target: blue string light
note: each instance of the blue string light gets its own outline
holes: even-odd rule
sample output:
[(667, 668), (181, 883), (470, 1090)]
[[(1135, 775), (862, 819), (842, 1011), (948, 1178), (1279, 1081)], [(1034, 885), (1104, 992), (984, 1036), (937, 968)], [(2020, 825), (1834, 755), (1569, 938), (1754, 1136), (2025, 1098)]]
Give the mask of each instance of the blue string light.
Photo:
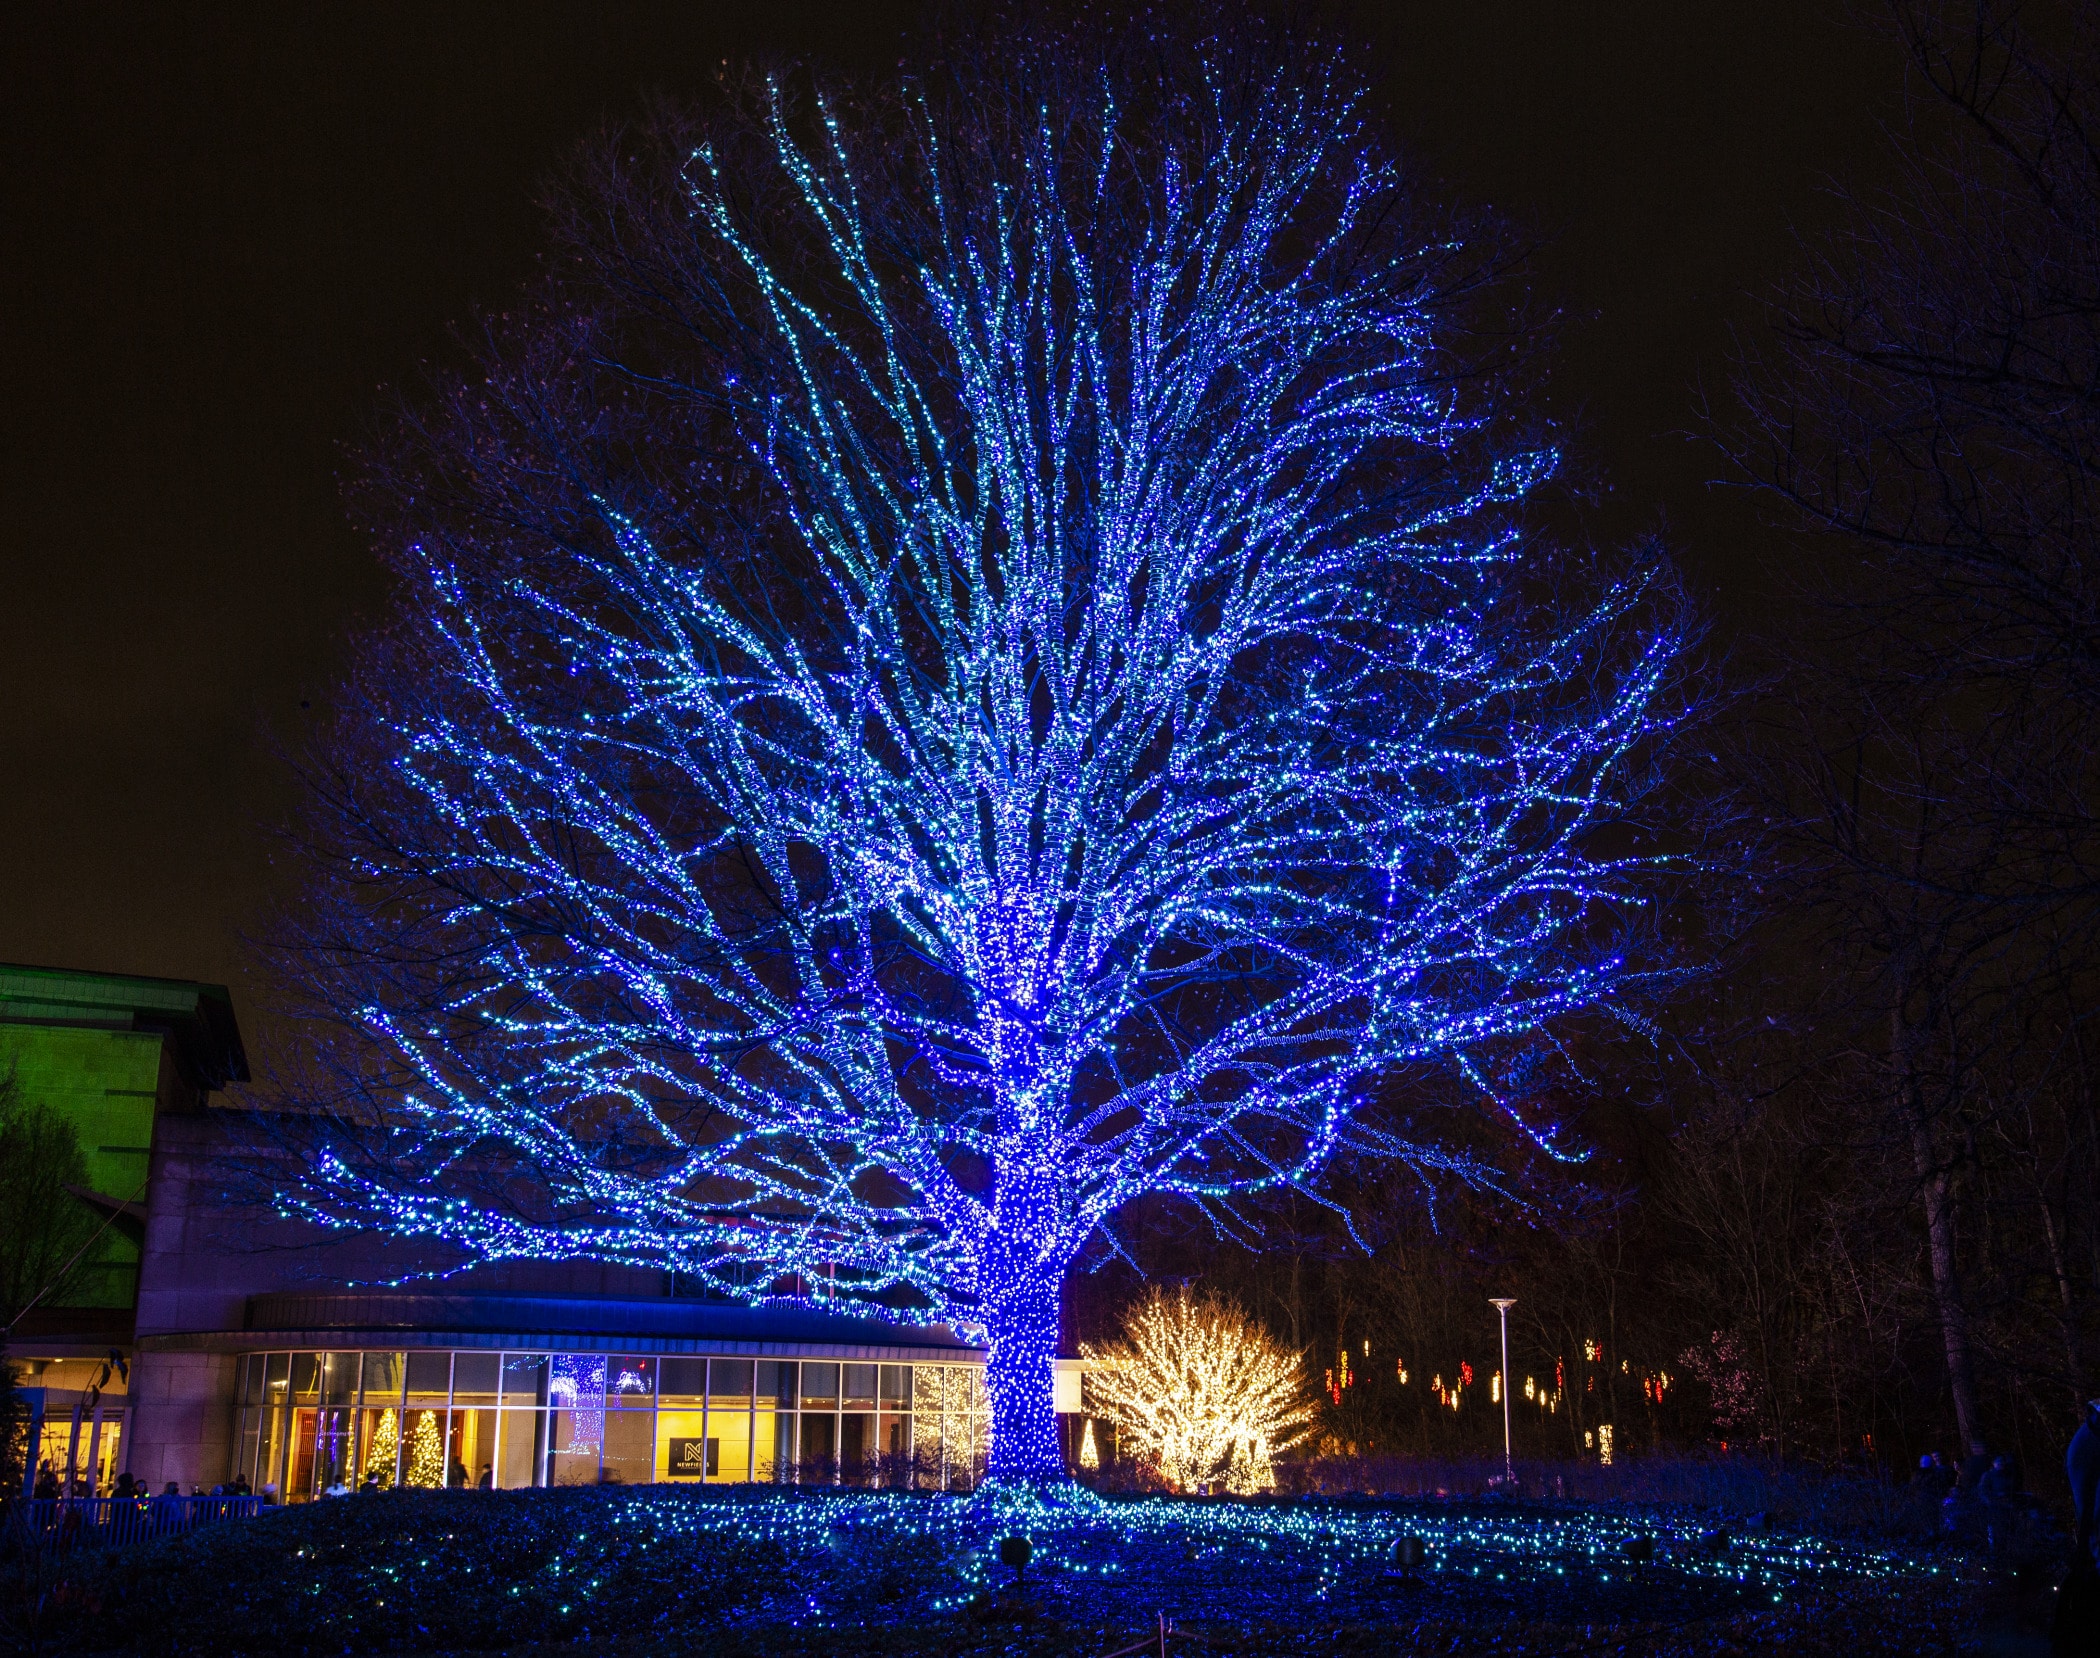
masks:
[[(772, 1580), (723, 1620), (751, 1629), (777, 1624), (840, 1628), (920, 1624), (1014, 1590), (1014, 1572), (998, 1561), (997, 1540), (1019, 1534), (1031, 1542), (1027, 1591), (1038, 1612), (1080, 1623), (1148, 1624), (1162, 1608), (1200, 1623), (1383, 1629), (1435, 1618), (1641, 1626), (1762, 1612), (1793, 1602), (1920, 1618), (1987, 1580), (1984, 1563), (1956, 1553), (1808, 1534), (1749, 1532), (1712, 1547), (1709, 1514), (1659, 1507), (1404, 1501), (1201, 1502), (1175, 1499), (1100, 1500), (1080, 1491), (1048, 1500), (1008, 1487), (997, 1498), (801, 1490), (770, 1492), (623, 1490), (448, 1499), (513, 1504), (518, 1524), (501, 1532), (514, 1558), (523, 1538), (545, 1537), (546, 1576), (573, 1579), (574, 1611), (589, 1618), (634, 1589), (617, 1568), (638, 1555), (658, 1555), (654, 1576), (708, 1551), (711, 1540), (734, 1541), (733, 1558), (772, 1560)], [(337, 1530), (333, 1547), (352, 1557), (374, 1591), (427, 1593), (477, 1557), (457, 1546), (430, 1558), (428, 1534), (393, 1518), (382, 1528)], [(302, 1547), (289, 1564), (287, 1588), (307, 1589), (304, 1573), (324, 1564)], [(329, 1585), (358, 1611), (372, 1596), (310, 1579), (311, 1593)], [(1404, 1538), (1423, 1545), (1415, 1563), (1396, 1569)], [(448, 1498), (419, 1499), (435, 1518)], [(556, 1515), (571, 1517), (578, 1530), (565, 1536)]]
[[(1138, 126), (1116, 72), (985, 146), (959, 143), (940, 89), (904, 82), (909, 161), (860, 166), (852, 127), (826, 104), (805, 138), (779, 95), (757, 125), (790, 205), (754, 218), (714, 148), (688, 166), (693, 247), (774, 355), (714, 387), (788, 536), (776, 604), (679, 540), (672, 507), (599, 494), (544, 580), (452, 526), (408, 548), (414, 631), (432, 682), (396, 699), (384, 737), (423, 850), (370, 850), (352, 875), (389, 894), (413, 887), (431, 959), (458, 963), (437, 1009), (379, 983), (356, 1022), (393, 1061), (385, 1145), (319, 1157), (288, 1211), (452, 1244), (476, 1261), (581, 1257), (670, 1268), (735, 1299), (839, 1304), (898, 1322), (944, 1321), (988, 1341), (994, 1478), (1061, 1476), (1051, 1391), (1063, 1277), (1121, 1206), (1146, 1193), (1186, 1198), (1232, 1226), (1237, 1198), (1306, 1185), (1343, 1152), (1486, 1181), (1472, 1154), (1365, 1109), (1403, 1073), (1446, 1067), (1550, 1156), (1574, 1155), (1541, 1111), (1497, 1079), (1497, 1046), (1585, 1009), (1620, 1015), (1657, 973), (1613, 945), (1659, 863), (1619, 836), (1674, 707), (1683, 641), (1640, 571), (1589, 590), (1523, 534), (1517, 512), (1558, 465), (1447, 361), (1435, 274), (1450, 246), (1393, 240), (1410, 202), (1341, 62), (1316, 55), (1260, 85), (1222, 73)], [(515, 1170), (534, 1198), (494, 1202), (492, 1168)]]

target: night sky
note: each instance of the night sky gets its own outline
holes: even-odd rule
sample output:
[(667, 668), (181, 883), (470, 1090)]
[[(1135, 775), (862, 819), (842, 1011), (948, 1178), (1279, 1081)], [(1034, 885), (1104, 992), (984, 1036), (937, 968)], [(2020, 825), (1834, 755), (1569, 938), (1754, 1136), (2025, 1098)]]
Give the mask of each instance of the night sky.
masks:
[[(644, 90), (697, 85), (725, 55), (818, 49), (850, 63), (893, 61), (910, 9), (768, 0), (763, 5), (69, 6), (10, 11), (0, 85), (0, 960), (232, 982), (245, 1015), (262, 991), (243, 971), (243, 940), (288, 880), (272, 833), (294, 798), (279, 752), (332, 693), (347, 624), (383, 603), (382, 584), (338, 504), (340, 453), (476, 305), (500, 305), (529, 271), (538, 236), (532, 190), (584, 133), (635, 109)], [(1759, 296), (1797, 263), (1795, 234), (1828, 223), (1830, 178), (1868, 183), (1887, 169), (1882, 125), (1900, 115), (1901, 64), (1890, 40), (1837, 22), (1833, 4), (1472, 0), (1360, 8), (1398, 138), (1440, 189), (1499, 208), (1544, 240), (1538, 290), (1568, 313), (1555, 405), (1611, 486), (1588, 525), (1602, 539), (1663, 527), (1727, 642), (1776, 616), (1793, 569), (1741, 493), (1708, 487), (1719, 462), (1687, 433), (1699, 386), (1724, 382), (1732, 331), (1756, 326)]]

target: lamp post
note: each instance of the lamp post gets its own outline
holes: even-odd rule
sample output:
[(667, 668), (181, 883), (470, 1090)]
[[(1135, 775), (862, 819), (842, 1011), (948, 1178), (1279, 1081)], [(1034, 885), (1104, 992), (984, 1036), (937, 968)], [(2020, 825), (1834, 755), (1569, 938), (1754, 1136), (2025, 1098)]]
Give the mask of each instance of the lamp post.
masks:
[(1491, 1298), (1491, 1303), (1499, 1312), (1501, 1324), (1501, 1388), (1505, 1422), (1505, 1485), (1512, 1489), (1514, 1485), (1512, 1439), (1511, 1430), (1511, 1406), (1512, 1380), (1510, 1371), (1507, 1326), (1508, 1311), (1515, 1303), (1515, 1298)]

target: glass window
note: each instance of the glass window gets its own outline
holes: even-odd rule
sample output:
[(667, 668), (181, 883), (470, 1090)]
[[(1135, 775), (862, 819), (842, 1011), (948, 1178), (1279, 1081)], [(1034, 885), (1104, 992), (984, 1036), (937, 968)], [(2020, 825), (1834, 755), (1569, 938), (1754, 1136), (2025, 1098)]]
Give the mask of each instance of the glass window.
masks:
[[(981, 1477), (988, 1446), (988, 1418), (982, 1414), (962, 1416), (951, 1414), (943, 1418), (943, 1448), (949, 1490), (965, 1490), (974, 1486)], [(951, 1397), (955, 1378), (951, 1375)]]
[(792, 1477), (795, 1463), (795, 1434), (797, 1418), (793, 1414), (784, 1412), (770, 1418), (762, 1414), (757, 1417), (755, 1445), (760, 1453), (751, 1477), (758, 1482), (786, 1481)]
[(716, 1359), (709, 1362), (709, 1389), (710, 1403), (719, 1407), (748, 1409), (752, 1400), (754, 1361)]
[(796, 1402), (797, 1366), (794, 1361), (762, 1361), (755, 1364), (755, 1383), (756, 1395), (761, 1404), (773, 1404), (782, 1410), (792, 1410)]
[(656, 1416), (656, 1451), (655, 1472), (658, 1479), (677, 1481), (703, 1479), (707, 1475), (711, 1460), (707, 1454), (706, 1427), (700, 1410), (659, 1410)]
[[(916, 1413), (910, 1418), (912, 1435), (912, 1473), (914, 1485), (921, 1489), (941, 1489), (944, 1483), (939, 1415), (937, 1411), (930, 1414)], [(927, 1372), (927, 1367), (918, 1367), (922, 1378)]]
[(494, 1483), (498, 1433), (498, 1412), (492, 1409), (453, 1410), (451, 1418), (451, 1433), (445, 1483), (455, 1488), (490, 1490)]
[(405, 1384), (408, 1403), (442, 1408), (448, 1399), (452, 1355), (447, 1352), (424, 1352), (408, 1353), (405, 1364)]
[(356, 1402), (361, 1354), (335, 1352), (321, 1355), (321, 1404), (325, 1406), (348, 1406)]
[[(605, 1358), (599, 1354), (553, 1354), (548, 1390), (548, 1396), (554, 1405), (579, 1411), (602, 1410), (605, 1398), (607, 1369)], [(509, 1397), (509, 1387), (506, 1381), (506, 1402)]]
[(661, 1406), (668, 1407), (700, 1406), (705, 1393), (707, 1360), (697, 1358), (671, 1357), (661, 1360), (659, 1366), (659, 1392)]
[(912, 1368), (912, 1409), (919, 1418), (937, 1418), (942, 1408), (941, 1369), (935, 1366), (921, 1365)]
[(800, 1420), (800, 1444), (795, 1477), (799, 1483), (830, 1484), (836, 1479), (836, 1437), (837, 1417), (829, 1413), (805, 1413)]
[(342, 1408), (324, 1408), (316, 1412), (315, 1451), (312, 1477), (316, 1491), (339, 1495), (348, 1492), (352, 1485), (352, 1411)]
[(842, 1366), (842, 1406), (849, 1410), (873, 1410), (876, 1404), (876, 1382), (878, 1366), (872, 1364), (849, 1363)]
[(362, 1381), (364, 1401), (368, 1407), (380, 1407), (399, 1403), (401, 1398), (404, 1355), (398, 1352), (365, 1354)]
[(502, 1367), (502, 1403), (507, 1406), (545, 1404), (548, 1398), (548, 1355), (505, 1354)]
[(912, 1461), (911, 1421), (908, 1415), (885, 1412), (879, 1418), (876, 1456), (879, 1462), (882, 1481), (885, 1485), (906, 1486), (911, 1485)]
[(457, 1353), (453, 1355), (452, 1376), (453, 1404), (491, 1405), (497, 1402), (499, 1357), (493, 1353)]
[(590, 1485), (598, 1483), (604, 1439), (606, 1362), (601, 1355), (553, 1354), (548, 1392), (557, 1409), (553, 1413), (547, 1483), (557, 1485)]
[(885, 1365), (880, 1366), (880, 1397), (883, 1410), (905, 1411), (911, 1409), (912, 1387), (912, 1367), (907, 1365)]
[(601, 1482), (609, 1484), (648, 1484), (654, 1478), (654, 1425), (649, 1412), (631, 1410), (610, 1414), (605, 1422)]
[(401, 1450), (400, 1406), (390, 1404), (377, 1409), (368, 1407), (363, 1412), (360, 1427), (359, 1485), (385, 1490), (395, 1486), (399, 1469)]
[(313, 1404), (319, 1397), (320, 1355), (313, 1353), (295, 1353), (290, 1356), (290, 1391), (295, 1400), (304, 1404)]
[(763, 1416), (756, 1418), (748, 1411), (711, 1412), (708, 1419), (708, 1432), (713, 1463), (708, 1478), (721, 1483), (745, 1483), (752, 1478), (752, 1438), (755, 1419), (761, 1435), (770, 1435), (772, 1418)]
[(257, 1493), (269, 1492), (274, 1495), (281, 1492), (284, 1478), (283, 1455), (289, 1413), (282, 1409), (266, 1409), (260, 1413), (260, 1436), (255, 1466), (250, 1478)]
[(504, 1410), (497, 1413), (501, 1418), (499, 1444), (494, 1483), (499, 1488), (508, 1489), (529, 1487), (541, 1483), (546, 1441), (546, 1412), (534, 1410)]
[(566, 1486), (598, 1484), (604, 1436), (605, 1415), (602, 1408), (590, 1411), (555, 1410), (551, 1413), (552, 1433), (548, 1463), (547, 1484)]
[[(97, 1430), (84, 1423), (78, 1449), (78, 1477), (90, 1495), (112, 1496), (119, 1459), (117, 1454), (121, 1429), (121, 1417), (105, 1415)], [(70, 1421), (67, 1434), (70, 1440)]]
[(411, 1403), (404, 1413), (408, 1425), (403, 1446), (401, 1483), (405, 1486), (432, 1488), (448, 1484), (446, 1448), (447, 1413), (441, 1406), (434, 1408)]
[(276, 1405), (286, 1404), (287, 1400), (290, 1354), (279, 1353), (268, 1355), (264, 1371), (264, 1386), (268, 1404)]
[(656, 1360), (649, 1357), (622, 1356), (607, 1359), (605, 1388), (608, 1406), (615, 1408), (649, 1408), (655, 1401)]
[(835, 1363), (815, 1362), (804, 1362), (801, 1367), (801, 1405), (804, 1410), (829, 1410), (838, 1408), (840, 1365)]
[(839, 1477), (846, 1484), (866, 1484), (872, 1482), (876, 1475), (877, 1437), (877, 1419), (873, 1414), (847, 1411), (839, 1419)]
[(241, 1386), (239, 1395), (240, 1403), (252, 1407), (260, 1404), (265, 1366), (264, 1355), (252, 1354), (243, 1359)]
[[(314, 1494), (314, 1473), (319, 1411), (309, 1406), (291, 1410), (283, 1494), (287, 1502), (305, 1500)], [(298, 1367), (295, 1361), (292, 1375), (297, 1379)]]

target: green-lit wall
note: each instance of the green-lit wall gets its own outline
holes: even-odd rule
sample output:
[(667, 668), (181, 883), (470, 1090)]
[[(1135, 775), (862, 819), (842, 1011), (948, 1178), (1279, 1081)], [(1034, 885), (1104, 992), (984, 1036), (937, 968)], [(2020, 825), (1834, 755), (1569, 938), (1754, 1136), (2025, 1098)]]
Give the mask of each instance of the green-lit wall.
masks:
[[(116, 1201), (143, 1200), (164, 1041), (160, 1032), (0, 1024), (0, 1076), (11, 1066), (23, 1100), (58, 1113), (76, 1129), (86, 1161), (90, 1187)], [(139, 1252), (134, 1229), (121, 1220), (105, 1229), (90, 1258), (91, 1267), (80, 1289), (65, 1298), (67, 1305), (128, 1308), (135, 1303)]]

